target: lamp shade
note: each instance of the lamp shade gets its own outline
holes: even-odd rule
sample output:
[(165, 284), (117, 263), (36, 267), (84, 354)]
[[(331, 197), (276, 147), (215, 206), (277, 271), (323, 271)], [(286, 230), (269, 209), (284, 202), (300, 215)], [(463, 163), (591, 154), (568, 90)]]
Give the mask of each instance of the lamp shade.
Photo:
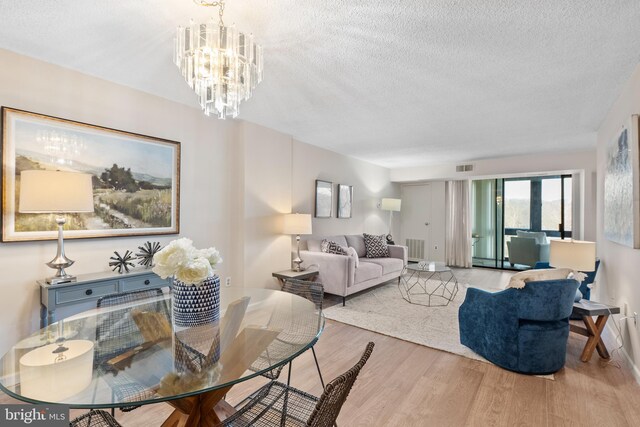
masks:
[(381, 202), (381, 208), (382, 210), (393, 211), (397, 212), (401, 210), (401, 199), (387, 198), (383, 198)]
[(93, 201), (92, 175), (83, 173), (41, 170), (28, 170), (22, 172), (20, 176), (20, 187), (19, 212), (26, 213), (55, 213), (78, 212), (94, 212)]
[(549, 262), (550, 266), (558, 268), (569, 268), (578, 271), (590, 272), (595, 270), (596, 252), (596, 246), (595, 242), (572, 240), (550, 240), (550, 258)]
[(50, 402), (61, 401), (82, 391), (91, 384), (93, 369), (94, 343), (87, 340), (72, 340), (63, 342), (67, 350), (63, 354), (66, 359), (56, 362), (56, 354), (52, 352), (58, 348), (58, 344), (49, 344), (31, 351), (20, 358), (20, 378), (22, 395), (33, 399)]
[(284, 234), (298, 235), (303, 234), (312, 234), (312, 220), (310, 214), (295, 214), (286, 214), (284, 218)]

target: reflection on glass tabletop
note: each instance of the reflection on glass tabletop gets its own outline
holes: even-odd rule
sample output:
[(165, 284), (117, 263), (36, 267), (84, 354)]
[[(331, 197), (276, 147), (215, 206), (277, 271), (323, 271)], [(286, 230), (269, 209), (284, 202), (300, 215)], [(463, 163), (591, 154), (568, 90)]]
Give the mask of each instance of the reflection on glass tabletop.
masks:
[(298, 296), (280, 291), (244, 288), (221, 288), (220, 320), (204, 326), (181, 328), (171, 324), (171, 299), (169, 294), (128, 304), (91, 310), (50, 325), (19, 342), (2, 357), (0, 368), (0, 387), (11, 396), (31, 403), (60, 403), (80, 408), (119, 407), (129, 403), (145, 404), (181, 398), (231, 386), (287, 362), (313, 345), (323, 330), (324, 318), (312, 302)]
[(411, 263), (406, 266), (406, 269), (416, 271), (444, 272), (452, 270), (443, 262), (425, 261), (421, 261), (418, 263)]

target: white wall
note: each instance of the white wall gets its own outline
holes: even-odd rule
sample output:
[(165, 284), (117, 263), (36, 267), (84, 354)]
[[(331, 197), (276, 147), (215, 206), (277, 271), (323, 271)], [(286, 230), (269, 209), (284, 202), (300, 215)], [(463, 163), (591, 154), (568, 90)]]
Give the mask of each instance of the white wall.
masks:
[[(198, 246), (216, 245), (223, 254), (231, 253), (232, 231), (229, 226), (231, 215), (230, 205), (232, 194), (228, 189), (231, 185), (230, 163), (234, 160), (232, 148), (236, 138), (236, 126), (233, 121), (226, 122), (206, 118), (197, 110), (122, 86), (0, 49), (0, 105), (26, 110), (172, 140), (180, 141), (182, 150), (181, 191), (181, 235), (191, 237)], [(0, 341), (0, 355), (21, 337), (39, 328), (39, 291), (34, 282), (52, 274), (52, 270), (44, 265), (55, 255), (56, 242), (0, 243), (0, 323), (2, 330)], [(177, 236), (163, 236), (70, 240), (66, 242), (67, 255), (77, 263), (68, 270), (72, 275), (108, 270), (108, 259), (114, 250), (134, 249), (147, 240), (156, 240), (165, 244)], [(230, 273), (229, 264), (223, 263), (219, 272), (224, 277)]]
[[(342, 234), (357, 234), (365, 232), (375, 234), (382, 234), (388, 232), (388, 212), (380, 210), (378, 205), (383, 197), (399, 197), (399, 187), (394, 185), (390, 181), (388, 169), (294, 140), (292, 154), (293, 164), (292, 175), (293, 193), (292, 212), (309, 213), (313, 215), (315, 200), (315, 180), (319, 179), (333, 182), (333, 218), (312, 218), (313, 234), (319, 236)], [(337, 191), (336, 184), (353, 185), (353, 197), (352, 218), (344, 219), (336, 219)], [(394, 228), (398, 230), (398, 222), (394, 220)]]
[[(604, 302), (618, 305), (629, 304), (629, 313), (640, 312), (640, 250), (627, 247), (608, 241), (604, 236), (604, 199), (603, 195), (606, 164), (606, 148), (609, 142), (615, 139), (632, 114), (640, 114), (640, 65), (635, 71), (624, 88), (619, 98), (612, 107), (598, 132), (597, 167), (598, 165), (597, 230), (598, 255), (601, 259), (602, 263), (594, 291), (594, 299)], [(637, 378), (640, 378), (640, 372), (637, 367), (640, 367), (640, 325), (634, 326), (633, 321), (622, 321), (626, 327), (624, 334), (624, 349), (635, 365)]]
[[(272, 272), (291, 268), (291, 254), (295, 247), (295, 238), (282, 234), (282, 214), (292, 212), (314, 214), (315, 192), (315, 180), (320, 179), (334, 182), (334, 210), (332, 218), (312, 218), (313, 235), (322, 236), (368, 232), (381, 234), (387, 231), (388, 214), (376, 207), (382, 197), (397, 197), (398, 187), (390, 183), (388, 169), (297, 141), (288, 136), (251, 123), (243, 122), (240, 137), (244, 159), (242, 166), (242, 189), (244, 195), (242, 204), (243, 240), (242, 248), (236, 248), (236, 253), (244, 258), (244, 269), (239, 272), (241, 282), (248, 286), (277, 288), (277, 283), (271, 276)], [(336, 219), (337, 195), (335, 185), (340, 184), (353, 185), (353, 217), (346, 219)]]
[[(290, 267), (292, 239), (281, 234), (282, 213), (293, 211), (313, 213), (314, 181), (319, 178), (354, 186), (354, 216), (350, 219), (314, 219), (314, 233), (319, 235), (368, 232), (382, 233), (386, 231), (386, 215), (375, 206), (381, 197), (397, 196), (397, 187), (390, 183), (388, 169), (295, 141), (289, 136), (254, 124), (233, 120), (222, 121), (204, 116), (200, 110), (57, 66), (0, 49), (0, 105), (51, 115), (181, 142), (181, 236), (190, 237), (198, 247), (215, 245), (226, 258), (219, 271), (223, 279), (231, 277), (233, 286), (276, 287), (270, 273)], [(34, 282), (52, 274), (52, 270), (44, 265), (55, 255), (55, 241), (41, 242), (0, 243), (0, 322), (1, 326), (0, 355), (20, 338), (39, 328), (39, 290)], [(73, 240), (66, 241), (67, 254), (77, 263), (68, 270), (74, 275), (108, 270), (108, 260), (114, 250), (134, 249), (147, 240), (156, 240), (165, 245), (177, 235), (155, 237), (138, 237)], [(175, 84), (185, 84), (178, 77)]]
[(465, 163), (474, 165), (474, 170), (470, 172), (459, 173), (455, 171), (456, 164), (433, 165), (418, 167), (392, 169), (390, 173), (391, 182), (402, 183), (439, 180), (480, 179), (542, 174), (571, 173), (578, 177), (577, 187), (582, 189), (583, 199), (575, 198), (574, 203), (579, 216), (574, 219), (575, 224), (580, 224), (583, 230), (580, 230), (581, 238), (592, 241), (596, 239), (596, 150), (564, 153), (541, 154), (480, 160)]
[(248, 287), (275, 287), (275, 282), (271, 276), (272, 272), (289, 268), (291, 260), (290, 256), (291, 238), (282, 234), (282, 218), (284, 213), (289, 213), (291, 209), (292, 189), (292, 137), (251, 123), (243, 122), (240, 141), (243, 145), (244, 155), (244, 184), (243, 188), (244, 200), (244, 248), (241, 254), (244, 260), (243, 279), (241, 283)]

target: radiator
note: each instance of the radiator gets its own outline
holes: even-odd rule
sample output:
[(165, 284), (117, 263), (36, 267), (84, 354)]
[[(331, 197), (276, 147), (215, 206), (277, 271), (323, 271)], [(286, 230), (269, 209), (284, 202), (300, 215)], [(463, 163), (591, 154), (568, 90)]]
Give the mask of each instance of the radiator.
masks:
[(421, 239), (406, 239), (406, 243), (405, 243), (408, 248), (408, 259), (412, 261), (419, 261), (425, 259), (425, 240)]

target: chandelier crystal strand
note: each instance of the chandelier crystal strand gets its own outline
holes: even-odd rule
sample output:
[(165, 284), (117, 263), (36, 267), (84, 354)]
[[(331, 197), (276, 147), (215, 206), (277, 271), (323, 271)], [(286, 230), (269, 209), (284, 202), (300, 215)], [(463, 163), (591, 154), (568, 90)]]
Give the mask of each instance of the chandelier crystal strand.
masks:
[(235, 118), (239, 112), (239, 104), (252, 96), (253, 90), (263, 79), (263, 56), (262, 47), (254, 42), (253, 36), (240, 32), (233, 26), (225, 26), (222, 17), (225, 2), (206, 3), (199, 0), (194, 0), (196, 4), (219, 7), (219, 23), (213, 19), (205, 24), (196, 24), (192, 21), (188, 27), (178, 27), (175, 45), (175, 62), (186, 81), (199, 97), (200, 105), (207, 116), (216, 114), (221, 120), (230, 117)]

